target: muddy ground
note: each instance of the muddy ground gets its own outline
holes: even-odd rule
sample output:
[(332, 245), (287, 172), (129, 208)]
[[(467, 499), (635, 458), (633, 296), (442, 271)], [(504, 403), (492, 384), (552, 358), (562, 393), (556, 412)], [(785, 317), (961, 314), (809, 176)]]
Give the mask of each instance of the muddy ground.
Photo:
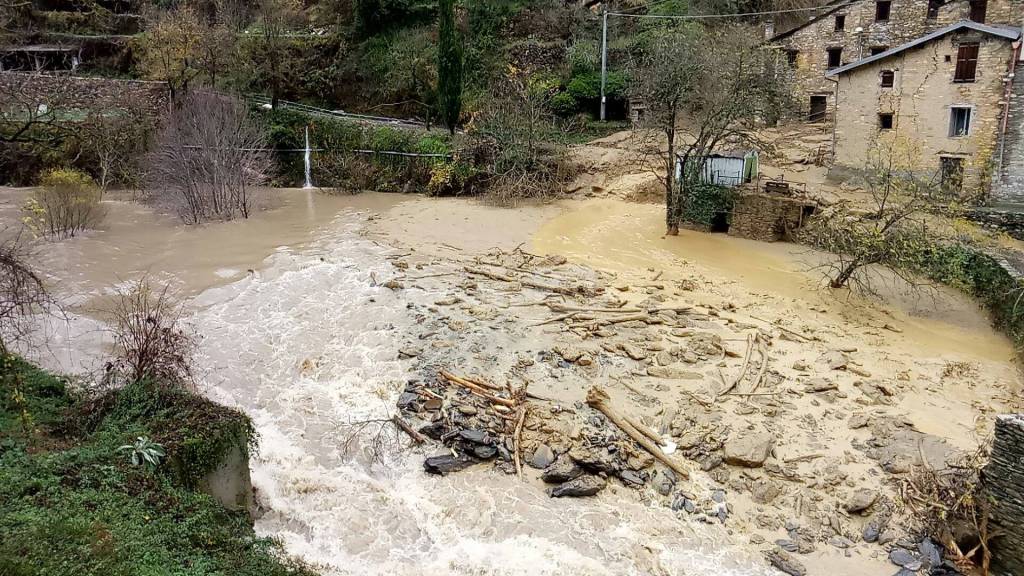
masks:
[[(677, 238), (660, 236), (660, 208), (607, 199), (568, 202), (509, 213), (471, 202), (427, 199), (406, 202), (368, 222), (367, 234), (400, 247), (392, 277), (375, 279), (397, 291), (423, 290), (444, 295), (415, 311), (422, 321), (400, 352), (419, 377), (410, 382), (400, 403), (410, 423), (455, 450), (427, 450), (434, 473), (484, 460), (513, 475), (518, 455), (523, 476), (554, 495), (588, 494), (600, 490), (632, 490), (653, 505), (671, 507), (683, 519), (721, 524), (793, 574), (885, 574), (929, 565), (932, 548), (920, 538), (898, 494), (904, 479), (919, 465), (940, 469), (973, 452), (990, 433), (994, 414), (1019, 409), (1020, 384), (1011, 343), (990, 329), (982, 311), (959, 294), (937, 287), (922, 295), (879, 272), (879, 286), (889, 303), (823, 288), (816, 266), (826, 257), (802, 248), (686, 232)], [(605, 391), (614, 410), (648, 431), (690, 478), (669, 470), (585, 401), (593, 388)], [(476, 385), (475, 393), (439, 374), (442, 370)], [(523, 405), (527, 407), (519, 444), (515, 442)], [(493, 402), (493, 397), (515, 399), (510, 407)]]

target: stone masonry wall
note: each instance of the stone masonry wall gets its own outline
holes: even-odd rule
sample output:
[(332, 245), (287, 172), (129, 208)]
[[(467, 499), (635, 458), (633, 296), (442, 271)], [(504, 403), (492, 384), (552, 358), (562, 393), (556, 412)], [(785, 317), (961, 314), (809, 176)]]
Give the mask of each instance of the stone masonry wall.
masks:
[[(835, 84), (823, 76), (827, 70), (827, 48), (842, 47), (842, 65), (870, 56), (872, 47), (895, 48), (937, 29), (968, 18), (970, 3), (966, 0), (954, 0), (943, 5), (935, 19), (927, 19), (928, 0), (892, 0), (889, 21), (875, 22), (875, 0), (862, 0), (838, 10), (773, 43), (782, 49), (797, 51), (794, 73), (796, 95), (801, 106), (800, 113), (805, 116), (809, 111), (809, 101), (811, 94), (827, 97), (831, 117)], [(1024, 0), (989, 0), (984, 23), (1017, 26), (1024, 24)], [(835, 22), (838, 15), (846, 16), (843, 31), (835, 31)], [(859, 27), (864, 29), (859, 35), (854, 31)]]
[(0, 72), (0, 93), (10, 90), (37, 100), (41, 104), (46, 104), (66, 110), (111, 110), (134, 106), (154, 117), (162, 115), (168, 108), (169, 94), (166, 84), (162, 82), (80, 77), (12, 72)]
[[(859, 169), (867, 167), (871, 152), (881, 147), (896, 151), (900, 160), (927, 178), (939, 174), (941, 156), (963, 157), (965, 171), (963, 191), (969, 193), (985, 191), (990, 176), (1003, 111), (1004, 79), (1013, 50), (1010, 40), (969, 30), (948, 35), (930, 43), (840, 75), (835, 161), (838, 166)], [(957, 46), (962, 42), (980, 42), (976, 82), (953, 83)], [(954, 138), (949, 135), (951, 106), (972, 106), (969, 134)], [(879, 78), (882, 70), (892, 70), (895, 75), (893, 88), (881, 88)], [(894, 113), (892, 130), (881, 130), (878, 113)]]
[(784, 239), (787, 233), (797, 229), (803, 225), (807, 212), (813, 212), (817, 205), (806, 199), (762, 193), (741, 192), (736, 199), (732, 213), (728, 235), (768, 242)]
[(993, 520), (1006, 533), (994, 543), (994, 575), (1015, 575), (1024, 574), (1024, 414), (998, 416), (995, 426), (995, 436), (990, 461), (983, 473), (985, 489), (993, 501), (992, 510)]
[(1015, 75), (1012, 82), (1012, 95), (1009, 102), (1009, 112), (1007, 122), (1007, 129), (1003, 140), (1002, 159), (1002, 167), (993, 187), (992, 200), (997, 203), (1015, 203), (1024, 204), (1024, 62), (1018, 61), (1016, 64)]

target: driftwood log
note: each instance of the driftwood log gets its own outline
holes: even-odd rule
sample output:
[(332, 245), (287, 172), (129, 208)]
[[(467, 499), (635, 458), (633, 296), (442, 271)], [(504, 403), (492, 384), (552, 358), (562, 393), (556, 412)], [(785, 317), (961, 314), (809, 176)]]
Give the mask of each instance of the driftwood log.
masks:
[(653, 456), (667, 466), (684, 479), (689, 479), (689, 472), (680, 464), (671, 459), (663, 453), (659, 446), (653, 442), (646, 436), (635, 428), (612, 408), (609, 403), (610, 398), (605, 391), (598, 387), (592, 387), (588, 392), (586, 401), (588, 405), (604, 414), (608, 419)]

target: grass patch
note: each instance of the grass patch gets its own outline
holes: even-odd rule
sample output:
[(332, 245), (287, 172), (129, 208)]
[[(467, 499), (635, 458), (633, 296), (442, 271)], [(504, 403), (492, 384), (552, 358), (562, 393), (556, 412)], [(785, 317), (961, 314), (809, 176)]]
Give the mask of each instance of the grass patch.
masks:
[[(247, 512), (231, 512), (190, 487), (233, 445), (249, 446), (254, 436), (251, 424), (245, 415), (183, 391), (165, 389), (143, 382), (93, 399), (77, 395), (61, 379), (13, 357), (0, 358), (0, 535), (0, 576), (54, 575), (137, 576), (158, 575), (305, 576), (314, 573), (283, 558), (277, 542), (255, 536)], [(118, 447), (143, 434), (164, 445), (168, 459), (156, 470), (132, 465)]]

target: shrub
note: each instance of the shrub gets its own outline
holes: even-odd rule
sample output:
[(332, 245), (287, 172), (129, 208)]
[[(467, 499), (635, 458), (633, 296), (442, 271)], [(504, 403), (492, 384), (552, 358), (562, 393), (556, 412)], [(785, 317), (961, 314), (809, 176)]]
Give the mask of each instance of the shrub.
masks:
[(556, 114), (563, 117), (568, 117), (576, 113), (579, 109), (579, 104), (574, 96), (568, 92), (559, 92), (553, 96), (548, 103), (550, 110)]
[(186, 329), (181, 320), (182, 312), (181, 306), (172, 300), (167, 286), (155, 291), (144, 278), (119, 291), (112, 310), (115, 351), (115, 358), (107, 376), (128, 383), (147, 381), (165, 386), (193, 388), (195, 383), (192, 371), (193, 356), (195, 349), (195, 337)]
[(61, 239), (75, 236), (82, 231), (96, 226), (104, 219), (105, 211), (100, 204), (102, 197), (102, 192), (87, 174), (75, 170), (65, 169), (56, 169), (46, 172), (40, 179), (40, 185), (22, 206), (24, 221), (32, 231), (38, 235)]
[(248, 217), (252, 206), (251, 189), (266, 182), (273, 167), (273, 159), (266, 150), (266, 136), (250, 116), (247, 107), (237, 99), (209, 92), (195, 92), (187, 97), (180, 107), (176, 107), (165, 121), (153, 151), (149, 156), (150, 200), (172, 207), (186, 223), (193, 224), (212, 219), (231, 219), (237, 216)]
[(684, 204), (683, 217), (685, 221), (703, 228), (711, 228), (716, 218), (723, 214), (731, 214), (735, 200), (736, 194), (732, 189), (716, 185), (701, 183), (696, 185), (691, 185), (684, 192)]

